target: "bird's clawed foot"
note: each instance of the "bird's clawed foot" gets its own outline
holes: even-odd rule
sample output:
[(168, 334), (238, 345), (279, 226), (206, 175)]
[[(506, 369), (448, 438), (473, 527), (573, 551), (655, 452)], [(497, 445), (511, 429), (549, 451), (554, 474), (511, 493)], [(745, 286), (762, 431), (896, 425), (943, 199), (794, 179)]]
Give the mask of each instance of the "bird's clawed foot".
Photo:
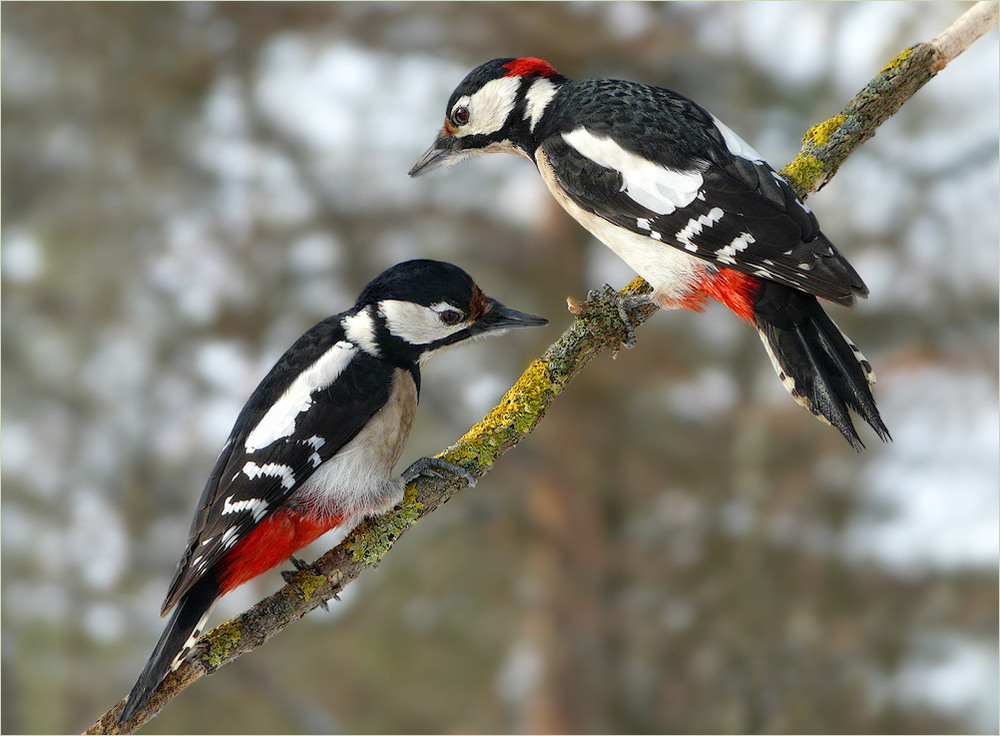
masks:
[[(288, 560), (295, 566), (295, 570), (285, 570), (281, 571), (281, 575), (286, 584), (299, 594), (305, 598), (310, 597), (298, 585), (295, 581), (297, 574), (302, 571), (306, 571), (316, 576), (326, 577), (312, 564), (308, 563), (291, 555)], [(323, 600), (320, 604), (324, 611), (329, 611), (329, 607), (327, 601)], [(339, 601), (340, 599), (338, 595), (334, 594), (333, 599)]]
[(649, 294), (635, 295), (624, 294), (605, 284), (601, 289), (589, 290), (585, 304), (570, 301), (570, 311), (578, 316), (593, 308), (601, 309), (607, 311), (613, 308), (617, 313), (625, 336), (621, 343), (626, 349), (632, 349), (636, 343), (635, 328), (639, 322), (640, 316), (640, 310), (650, 304), (652, 300)]
[(423, 457), (411, 464), (402, 474), (403, 481), (408, 485), (419, 476), (438, 478), (444, 478), (446, 473), (460, 477), (471, 487), (476, 486), (476, 478), (465, 468), (442, 458), (434, 457)]

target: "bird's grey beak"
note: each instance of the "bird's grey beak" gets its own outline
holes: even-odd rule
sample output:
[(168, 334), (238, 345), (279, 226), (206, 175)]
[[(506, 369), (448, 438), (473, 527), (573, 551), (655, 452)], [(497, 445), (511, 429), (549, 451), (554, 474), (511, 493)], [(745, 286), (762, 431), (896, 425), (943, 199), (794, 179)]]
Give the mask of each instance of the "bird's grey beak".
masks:
[(548, 324), (548, 320), (542, 317), (526, 313), (507, 307), (500, 302), (494, 301), (492, 307), (476, 321), (475, 325), (483, 332), (491, 332), (521, 327), (542, 326)]
[(449, 166), (457, 162), (458, 147), (454, 136), (442, 131), (434, 143), (413, 166), (407, 174), (411, 177), (416, 177), (434, 170), (443, 166)]

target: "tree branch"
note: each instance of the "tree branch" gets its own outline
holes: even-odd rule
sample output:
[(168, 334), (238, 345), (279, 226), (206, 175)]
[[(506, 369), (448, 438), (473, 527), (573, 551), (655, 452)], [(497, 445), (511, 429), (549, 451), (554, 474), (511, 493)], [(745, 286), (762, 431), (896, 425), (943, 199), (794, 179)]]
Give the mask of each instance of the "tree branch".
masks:
[(872, 136), (880, 125), (899, 110), (902, 104), (971, 44), (998, 23), (998, 3), (984, 0), (975, 5), (929, 43), (919, 43), (909, 47), (896, 56), (879, 74), (860, 91), (837, 116), (810, 128), (805, 135), (800, 153), (781, 172), (801, 197), (825, 185), (852, 151)]
[[(202, 637), (191, 656), (166, 679), (142, 711), (121, 732), (130, 733), (147, 721), (187, 686), (255, 648), (338, 593), (366, 569), (373, 566), (416, 521), (450, 499), (461, 487), (461, 481), (452, 478), (434, 479), (420, 477), (407, 491), (403, 502), (392, 511), (362, 523), (335, 548), (323, 555), (310, 570), (300, 571), (294, 581), (300, 590), (287, 586), (234, 619), (222, 624)], [(904, 50), (852, 100), (839, 115), (808, 130), (801, 151), (782, 173), (802, 197), (821, 187), (832, 177), (849, 154), (872, 135), (913, 94), (965, 48), (997, 23), (997, 3), (981, 1), (930, 43), (921, 43)], [(625, 332), (616, 309), (600, 302), (571, 303), (571, 310), (578, 316), (560, 338), (529, 366), (497, 406), (441, 456), (466, 467), (476, 478), (486, 475), (500, 456), (530, 434), (556, 398), (586, 365), (605, 350), (617, 351)], [(114, 721), (124, 702), (119, 702), (87, 731), (88, 735), (120, 732)], [(651, 289), (642, 279), (635, 279), (624, 291), (644, 294)], [(651, 304), (639, 316), (636, 327), (658, 310)]]

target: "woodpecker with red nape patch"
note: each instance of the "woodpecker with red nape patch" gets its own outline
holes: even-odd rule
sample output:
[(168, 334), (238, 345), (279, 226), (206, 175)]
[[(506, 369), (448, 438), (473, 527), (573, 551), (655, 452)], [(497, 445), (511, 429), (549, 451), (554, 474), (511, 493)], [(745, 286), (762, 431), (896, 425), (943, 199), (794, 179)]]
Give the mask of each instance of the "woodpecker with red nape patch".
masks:
[[(752, 147), (714, 116), (687, 98), (667, 89), (621, 80), (569, 80), (542, 59), (501, 57), (476, 67), (457, 87), (448, 102), (443, 131), (409, 173), (413, 177), (485, 152), (510, 152), (533, 161), (551, 193), (565, 210), (627, 263), (654, 288), (651, 296), (618, 299), (624, 325), (632, 330), (627, 311), (651, 300), (662, 307), (701, 310), (710, 298), (717, 299), (756, 328), (782, 383), (796, 401), (822, 420), (836, 427), (856, 450), (864, 448), (847, 411), (853, 408), (885, 442), (890, 439), (870, 389), (875, 379), (870, 363), (823, 311), (817, 296), (847, 307), (869, 292), (857, 273), (820, 230), (814, 213)], [(635, 344), (632, 332), (625, 346)]]
[(132, 718), (149, 699), (169, 670), (178, 667), (197, 640), (217, 598), (286, 560), (303, 547), (330, 530), (348, 531), (365, 518), (386, 512), (403, 499), (405, 486), (419, 475), (457, 474), (473, 485), (474, 477), (461, 467), (438, 458), (420, 458), (398, 477), (391, 473), (408, 437), (419, 397), (421, 365), (434, 353), (462, 342), (520, 327), (545, 325), (548, 320), (508, 308), (482, 292), (469, 275), (453, 264), (415, 259), (390, 268), (366, 286), (352, 309), (321, 321), (297, 340), (264, 378), (241, 411), (203, 491), (187, 545), (163, 604), (161, 616), (175, 610), (118, 718), (119, 724)]

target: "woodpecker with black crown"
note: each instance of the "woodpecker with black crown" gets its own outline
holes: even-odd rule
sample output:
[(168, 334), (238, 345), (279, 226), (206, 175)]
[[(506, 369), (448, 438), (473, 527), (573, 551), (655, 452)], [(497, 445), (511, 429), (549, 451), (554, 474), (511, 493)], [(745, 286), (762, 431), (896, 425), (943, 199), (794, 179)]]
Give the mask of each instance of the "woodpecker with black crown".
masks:
[(543, 318), (513, 310), (483, 293), (468, 274), (452, 264), (416, 259), (390, 268), (366, 286), (352, 309), (321, 321), (297, 340), (265, 377), (244, 406), (206, 484), (191, 529), (189, 541), (167, 593), (161, 614), (175, 610), (118, 718), (119, 724), (131, 719), (149, 699), (168, 672), (179, 666), (198, 638), (217, 598), (288, 559), (301, 566), (292, 555), (330, 530), (348, 531), (364, 518), (386, 512), (403, 499), (405, 486), (419, 475), (458, 474), (471, 484), (475, 479), (463, 468), (438, 458), (421, 458), (397, 477), (391, 473), (411, 429), (420, 390), (420, 367), (433, 354), (468, 340), (501, 333), (511, 328), (546, 325)]
[(618, 299), (624, 323), (631, 331), (628, 310), (652, 300), (661, 307), (701, 310), (709, 299), (717, 299), (756, 328), (781, 382), (799, 404), (838, 429), (855, 449), (864, 448), (850, 418), (849, 408), (863, 418), (883, 441), (890, 439), (870, 389), (876, 380), (871, 365), (825, 313), (816, 297), (849, 307), (869, 292), (856, 271), (823, 234), (812, 211), (750, 145), (697, 103), (667, 89), (621, 80), (570, 80), (537, 58), (500, 58), (478, 66), (458, 85), (447, 104), (444, 127), (432, 146), (408, 173), (413, 177), (482, 153), (510, 152), (533, 161), (550, 192), (567, 212), (627, 263), (653, 287), (651, 296)]

